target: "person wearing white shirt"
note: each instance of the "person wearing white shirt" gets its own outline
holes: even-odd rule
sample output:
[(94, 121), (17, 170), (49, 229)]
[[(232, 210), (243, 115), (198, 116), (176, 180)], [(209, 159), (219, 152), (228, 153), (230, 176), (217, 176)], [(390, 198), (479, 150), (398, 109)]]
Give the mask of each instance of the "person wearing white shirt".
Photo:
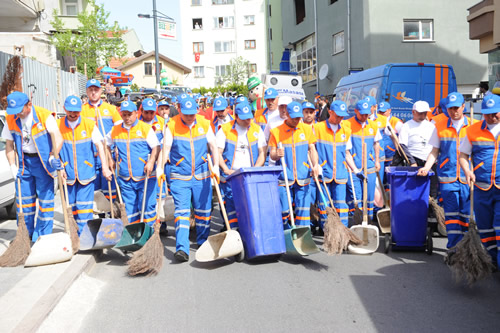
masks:
[[(17, 91), (7, 95), (7, 110), (6, 125), (3, 129), (2, 136), (6, 141), (6, 156), (9, 163), (13, 178), (20, 181), (23, 209), (26, 225), (30, 238), (35, 242), (39, 236), (52, 233), (54, 213), (54, 176), (55, 170), (63, 169), (60, 159), (53, 157), (60, 151), (63, 141), (55, 119), (49, 110), (33, 105), (26, 94)], [(36, 214), (36, 203), (38, 197), (39, 214)], [(35, 213), (38, 218), (35, 226)], [(17, 184), (15, 192), (19, 191)]]
[[(133, 102), (125, 101), (121, 104), (121, 116), (123, 120), (122, 124), (114, 126), (111, 131), (107, 136), (106, 142), (109, 150), (114, 144), (116, 147), (116, 158), (118, 166), (117, 181), (120, 187), (123, 200), (125, 204), (128, 219), (130, 223), (144, 222), (151, 226), (156, 220), (156, 199), (157, 187), (156, 178), (149, 177), (154, 171), (156, 162), (160, 149), (160, 144), (157, 136), (151, 126), (137, 119), (137, 107)], [(143, 221), (141, 221), (141, 211), (144, 196), (145, 198), (143, 217)], [(115, 161), (111, 160), (111, 166), (114, 170)], [(146, 196), (143, 195), (146, 186)], [(147, 180), (147, 186), (144, 184)]]
[(262, 129), (258, 125), (253, 122), (252, 106), (247, 103), (241, 103), (236, 105), (235, 112), (235, 120), (223, 125), (221, 129), (217, 132), (216, 139), (219, 152), (219, 163), (221, 171), (221, 188), (224, 198), (227, 214), (231, 228), (237, 227), (237, 220), (234, 202), (230, 184), (226, 181), (226, 177), (232, 174), (240, 168), (255, 167), (263, 166), (265, 161), (265, 151), (266, 143)]

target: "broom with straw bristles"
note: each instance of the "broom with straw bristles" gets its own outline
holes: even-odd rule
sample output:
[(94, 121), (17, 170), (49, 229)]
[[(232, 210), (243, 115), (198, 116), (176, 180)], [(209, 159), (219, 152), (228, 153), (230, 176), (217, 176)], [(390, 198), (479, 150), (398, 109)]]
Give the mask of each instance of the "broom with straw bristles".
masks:
[(66, 198), (66, 207), (62, 208), (66, 210), (67, 220), (68, 218), (69, 232), (68, 230), (70, 237), (72, 246), (73, 254), (77, 253), (79, 249), (80, 243), (80, 239), (78, 234), (78, 230), (79, 228), (75, 219), (74, 218), (73, 212), (72, 208), (69, 203), (69, 198), (67, 184), (65, 180), (64, 180), (63, 184)]
[(25, 222), (23, 210), (22, 205), (22, 200), (20, 180), (21, 179), (17, 178), (18, 196), (18, 204), (19, 208), (18, 219), (18, 227), (16, 236), (7, 249), (0, 258), (0, 267), (13, 267), (23, 265), (28, 257), (31, 251), (31, 244), (29, 234)]
[(354, 202), (354, 209), (353, 224), (358, 225), (356, 224), (361, 224), (361, 223), (363, 219), (363, 214), (358, 205), (357, 196), (356, 198), (356, 193), (353, 181), (352, 174), (349, 170), (348, 170), (352, 191)]
[(22, 70), (21, 58), (18, 56), (13, 56), (8, 62), (5, 71), (2, 82), (0, 88), (0, 109), (5, 110), (7, 107), (7, 96), (15, 91), (23, 92), (22, 85)]
[(468, 231), (460, 241), (453, 247), (449, 249), (449, 253), (445, 260), (446, 263), (450, 268), (457, 282), (463, 278), (464, 278), (470, 286), (477, 281), (486, 278), (490, 276), (494, 268), (491, 257), (483, 245), (474, 219), (474, 214), (473, 207), (474, 203), (473, 194), (474, 183), (471, 183), (470, 190), (470, 215)]

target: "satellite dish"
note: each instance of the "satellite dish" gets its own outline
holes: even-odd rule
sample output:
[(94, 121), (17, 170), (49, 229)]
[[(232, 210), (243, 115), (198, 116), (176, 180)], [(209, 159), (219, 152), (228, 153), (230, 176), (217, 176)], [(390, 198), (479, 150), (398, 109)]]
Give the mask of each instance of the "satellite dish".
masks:
[(327, 65), (326, 63), (322, 65), (319, 71), (319, 79), (322, 80), (326, 78), (328, 74), (329, 68), (328, 63)]

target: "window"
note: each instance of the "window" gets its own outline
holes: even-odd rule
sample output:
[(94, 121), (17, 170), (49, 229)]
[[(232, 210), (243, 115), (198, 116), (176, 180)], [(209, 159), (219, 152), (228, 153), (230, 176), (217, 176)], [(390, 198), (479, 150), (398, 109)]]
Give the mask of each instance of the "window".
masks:
[(63, 15), (70, 16), (77, 16), (80, 11), (80, 5), (79, 0), (64, 0), (62, 1), (63, 7)]
[(336, 54), (344, 51), (344, 33), (343, 31), (333, 35), (333, 52), (334, 56)]
[(215, 53), (226, 53), (235, 52), (235, 42), (233, 41), (216, 41), (215, 44)]
[(433, 41), (433, 20), (429, 19), (423, 19), (421, 20), (404, 20), (404, 41)]
[(201, 30), (203, 29), (202, 18), (193, 18), (192, 21), (192, 29), (195, 30)]
[(306, 13), (305, 12), (305, 0), (294, 0), (295, 5), (296, 23), (297, 25), (303, 21), (305, 17)]
[(256, 44), (255, 40), (245, 40), (245, 49), (254, 49), (256, 48)]
[(212, 0), (212, 4), (215, 5), (234, 4), (234, 0)]
[(204, 66), (194, 66), (194, 77), (197, 78), (203, 78), (204, 76)]
[(203, 0), (192, 0), (191, 3), (192, 6), (201, 6), (201, 1)]
[(303, 82), (311, 81), (316, 79), (316, 54), (315, 35), (313, 34), (299, 42), (295, 44), (295, 48), (291, 53), (290, 61), (291, 67), (291, 72), (297, 72), (302, 78)]
[(248, 65), (248, 68), (249, 74), (257, 73), (257, 65), (254, 63), (252, 63)]
[(214, 29), (230, 28), (234, 28), (234, 18), (233, 16), (229, 16), (227, 17), (215, 17), (213, 18), (214, 22)]
[(193, 45), (193, 53), (198, 53), (203, 54), (204, 52), (204, 43), (202, 42), (194, 42)]
[(215, 73), (217, 77), (221, 77), (224, 76), (229, 75), (230, 67), (229, 65), (217, 65), (215, 68)]
[(153, 75), (153, 64), (149, 62), (145, 62), (144, 65), (144, 75)]
[(244, 24), (247, 25), (254, 25), (255, 23), (255, 16), (253, 15), (248, 15), (244, 16)]

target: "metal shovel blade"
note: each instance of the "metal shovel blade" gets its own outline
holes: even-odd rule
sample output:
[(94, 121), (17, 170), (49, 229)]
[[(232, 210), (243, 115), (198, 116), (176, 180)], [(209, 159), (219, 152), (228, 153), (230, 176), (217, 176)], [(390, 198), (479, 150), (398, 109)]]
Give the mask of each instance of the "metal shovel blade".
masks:
[(39, 266), (58, 263), (70, 260), (72, 257), (72, 246), (70, 236), (66, 233), (61, 232), (47, 235), (43, 235), (39, 237), (31, 249), (31, 252), (25, 263), (25, 267)]
[(310, 227), (302, 227), (296, 226), (291, 229), (285, 230), (285, 234), (286, 252), (288, 254), (305, 256), (306, 255), (310, 255), (316, 253), (320, 251), (313, 239), (311, 233)]
[(119, 219), (94, 219), (88, 221), (83, 228), (80, 237), (80, 250), (90, 250), (110, 248), (116, 245), (120, 239), (122, 235), (124, 227), (123, 226), (123, 222)]
[(374, 252), (378, 249), (379, 243), (379, 229), (375, 226), (369, 225), (365, 222), (361, 225), (352, 226), (351, 231), (359, 238), (363, 241), (361, 245), (348, 244), (348, 252), (356, 254), (370, 254)]
[(206, 242), (202, 244), (196, 252), (196, 260), (200, 262), (205, 262), (231, 257), (237, 255), (243, 251), (243, 244), (239, 232), (233, 230), (229, 230), (215, 235), (209, 236)]
[(391, 213), (390, 208), (386, 208), (379, 210), (377, 213), (377, 218), (381, 232), (385, 234), (391, 233), (391, 223), (390, 219)]

